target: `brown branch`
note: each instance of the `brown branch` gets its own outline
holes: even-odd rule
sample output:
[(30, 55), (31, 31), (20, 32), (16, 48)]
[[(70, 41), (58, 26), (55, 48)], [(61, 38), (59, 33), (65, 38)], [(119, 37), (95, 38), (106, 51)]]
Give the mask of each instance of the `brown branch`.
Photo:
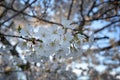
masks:
[(107, 28), (114, 24), (118, 22), (120, 22), (120, 20), (119, 20), (112, 22), (109, 24), (103, 27), (102, 28), (95, 31), (93, 32), (96, 33), (97, 33), (105, 29), (106, 28)]
[[(34, 15), (30, 15), (26, 13), (25, 14), (22, 10), (21, 14), (31, 17), (35, 18), (41, 21), (46, 22), (50, 24), (55, 24), (60, 26), (64, 26), (62, 24), (55, 22), (50, 21), (43, 19), (40, 18)], [(101, 20), (111, 18), (118, 16), (120, 16), (120, 15), (112, 15), (114, 16), (109, 16), (102, 18), (94, 18), (90, 20), (86, 20), (82, 22), (82, 20), (80, 21), (81, 23), (85, 22), (89, 22), (97, 20)], [(16, 12), (20, 12), (19, 11), (14, 9), (15, 8), (10, 8), (4, 5), (0, 4), (0, 6), (2, 6), (8, 9), (12, 10)], [(71, 24), (78, 24), (80, 22), (74, 22)], [(81, 26), (81, 25), (80, 24), (80, 26)]]
[(0, 33), (0, 37), (1, 41), (4, 45), (7, 45), (13, 48), (10, 49), (11, 54), (14, 56), (20, 57), (19, 56), (19, 54), (16, 49), (17, 43), (15, 46), (11, 45), (11, 43), (6, 39), (4, 35)]
[(5, 16), (7, 13), (7, 9), (6, 9), (1, 13), (0, 18), (1, 21), (1, 18)]
[[(118, 42), (114, 42), (114, 45), (116, 46), (110, 45), (105, 47), (93, 49), (89, 49), (89, 51), (96, 52), (96, 53), (107, 50), (107, 51), (117, 46), (119, 46), (120, 48), (120, 40), (116, 41)], [(84, 52), (87, 53), (89, 52)]]
[(80, 11), (79, 11), (83, 21), (84, 21), (83, 9), (83, 6), (84, 2), (83, 1), (85, 0), (81, 0), (80, 5)]
[(0, 33), (0, 37), (1, 35), (4, 36), (9, 37), (20, 38), (24, 40), (34, 42), (35, 41), (42, 42), (42, 40), (33, 38), (34, 37), (30, 38), (26, 38), (22, 36), (11, 35)]
[(87, 15), (88, 17), (91, 11), (92, 13), (93, 8), (94, 9), (96, 2), (95, 0), (90, 7), (90, 9), (88, 11)]
[(27, 16), (32, 17), (44, 22), (51, 24), (55, 24), (60, 26), (63, 27), (63, 25), (59, 23), (50, 21), (48, 20), (42, 19), (36, 16), (30, 15)]
[[(120, 15), (112, 15), (114, 16), (110, 16), (98, 18), (93, 18), (89, 20), (85, 20), (85, 22), (90, 22), (98, 20), (102, 20), (109, 19), (116, 17), (118, 17), (119, 19)], [(77, 24), (80, 22), (75, 22), (71, 23), (72, 24), (70, 25)], [(82, 21), (81, 19), (80, 23), (81, 22)]]
[(70, 18), (70, 16), (72, 11), (73, 1), (75, 0), (72, 0), (69, 10), (67, 18), (68, 21)]
[(84, 33), (82, 31), (85, 24), (85, 20), (83, 12), (83, 8), (84, 0), (81, 0), (79, 6), (80, 4), (79, 8), (80, 6), (80, 10), (79, 10), (81, 18), (83, 19), (79, 20), (78, 24), (79, 24), (77, 28), (76, 26), (76, 30), (79, 32)]
[[(43, 19), (34, 15), (31, 15), (26, 13), (22, 11), (21, 11), (20, 15), (21, 14), (34, 18), (35, 18), (41, 21), (51, 24), (55, 24), (60, 26), (63, 27), (63, 25), (59, 23), (50, 21), (48, 20)], [(4, 7), (15, 12), (19, 12), (19, 11), (13, 8), (8, 7), (2, 4), (0, 4), (0, 6)]]
[(105, 36), (103, 37), (98, 37), (94, 38), (94, 40), (98, 40), (105, 39), (109, 39), (109, 37)]
[(97, 7), (98, 7), (106, 3), (109, 3), (111, 1), (105, 1), (100, 3), (96, 5), (94, 6)]
[(11, 7), (12, 9), (15, 2), (15, 0), (12, 0), (11, 5)]
[(1, 42), (5, 45), (7, 45), (13, 48), (11, 49), (10, 50), (12, 55), (15, 56), (19, 57), (19, 54), (16, 50), (17, 43), (15, 46), (11, 45), (11, 43), (5, 38), (7, 37), (11, 37), (20, 38), (27, 41), (31, 41), (34, 45), (36, 42), (37, 41), (42, 43), (43, 41), (39, 39), (31, 38), (26, 38), (21, 36), (11, 35), (4, 34), (0, 32), (0, 34)]
[(2, 25), (8, 21), (19, 15), (19, 14), (25, 10), (30, 6), (38, 0), (35, 0), (29, 4), (21, 10), (19, 11), (15, 14), (0, 24)]
[(98, 18), (102, 17), (103, 15), (108, 13), (110, 11), (114, 9), (116, 7), (112, 7), (112, 8), (107, 10), (99, 15)]
[(43, 2), (45, 9), (44, 7), (44, 12), (42, 14), (41, 18), (45, 18), (47, 15), (47, 10), (49, 7), (50, 3), (48, 0), (49, 3), (47, 3), (47, 0), (43, 0), (45, 1)]
[[(112, 46), (114, 45), (112, 45), (98, 49), (94, 50), (95, 51), (101, 51), (108, 50), (115, 47)], [(114, 43), (116, 47), (117, 46), (120, 46), (120, 40)]]

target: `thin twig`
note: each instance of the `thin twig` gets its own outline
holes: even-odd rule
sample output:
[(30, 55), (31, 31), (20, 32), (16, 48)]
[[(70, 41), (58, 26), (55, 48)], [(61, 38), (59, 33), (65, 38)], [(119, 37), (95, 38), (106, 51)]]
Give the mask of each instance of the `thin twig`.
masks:
[(89, 10), (88, 11), (87, 15), (88, 17), (91, 11), (92, 13), (93, 8), (94, 9), (96, 2), (95, 0), (93, 3), (92, 1), (92, 3)]
[(82, 0), (80, 2), (80, 11), (79, 11), (83, 21), (84, 21), (83, 9), (83, 7), (84, 1)]
[(104, 29), (109, 27), (114, 24), (118, 22), (120, 22), (120, 20), (118, 20), (113, 22), (112, 22), (109, 24), (105, 26), (100, 29), (97, 30), (93, 33), (97, 33), (103, 30)]
[[(114, 45), (111, 45), (109, 46), (97, 49), (94, 49), (94, 51), (101, 51), (108, 50), (115, 47), (112, 46)], [(120, 46), (120, 40), (114, 43), (116, 47), (117, 46)]]
[(37, 41), (41, 41), (40, 42), (43, 40), (32, 38), (26, 38), (22, 36), (11, 35), (0, 33), (0, 37), (2, 34), (2, 36), (11, 37), (18, 38), (28, 41), (35, 41), (33, 40)]
[(19, 15), (19, 14), (25, 10), (30, 6), (38, 0), (33, 0), (33, 2), (29, 4), (21, 10), (19, 11), (15, 14), (0, 24), (2, 25), (8, 21)]
[(68, 21), (70, 19), (70, 15), (71, 15), (73, 3), (74, 0), (71, 1), (73, 2), (71, 2), (68, 14), (67, 19)]
[[(41, 18), (37, 16), (28, 14), (22, 11), (21, 12), (20, 14), (26, 15), (26, 16), (38, 19), (40, 21), (41, 21), (51, 24), (55, 24), (60, 26), (63, 27), (63, 25), (59, 23), (47, 20)], [(8, 7), (2, 4), (0, 4), (0, 6), (4, 7), (15, 12), (19, 12), (19, 11), (13, 8)]]
[[(119, 19), (120, 15), (113, 15), (111, 16), (104, 17), (98, 18), (93, 18), (89, 20), (85, 20), (85, 22), (90, 22), (98, 20), (102, 20), (109, 19), (116, 17), (118, 17)], [(80, 22), (75, 22), (71, 23), (71, 25), (76, 24), (78, 24)], [(81, 19), (80, 23), (81, 22), (82, 21)]]
[(10, 51), (13, 56), (21, 57), (19, 55), (19, 54), (16, 49), (17, 44), (13, 46), (6, 38), (4, 35), (5, 34), (0, 33), (1, 42), (5, 45), (7, 45), (11, 47)]

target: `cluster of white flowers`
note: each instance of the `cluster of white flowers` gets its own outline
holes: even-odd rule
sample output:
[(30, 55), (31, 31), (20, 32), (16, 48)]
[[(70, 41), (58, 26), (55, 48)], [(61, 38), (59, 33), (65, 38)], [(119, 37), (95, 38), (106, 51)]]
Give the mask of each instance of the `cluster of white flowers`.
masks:
[[(43, 43), (37, 42), (36, 44), (32, 44), (32, 42), (30, 43), (31, 42), (26, 42), (26, 45), (24, 46), (28, 47), (26, 48), (36, 52), (39, 55), (43, 56), (47, 56), (47, 57), (53, 54), (54, 53), (55, 53), (61, 56), (70, 56), (67, 54), (69, 54), (75, 50), (77, 50), (77, 47), (79, 47), (81, 42), (82, 42), (85, 37), (83, 35), (79, 34), (75, 37), (77, 37), (77, 39), (74, 37), (70, 31), (66, 31), (68, 32), (64, 33), (65, 32), (64, 29), (56, 25), (52, 25), (51, 27), (32, 27), (30, 26), (22, 28), (20, 32), (21, 36), (23, 36), (27, 38), (32, 38), (39, 39), (43, 41)], [(71, 25), (71, 21), (69, 20), (62, 20), (62, 24), (64, 27), (65, 28), (71, 29), (74, 27), (72, 26)], [(73, 51), (71, 50), (74, 49)]]

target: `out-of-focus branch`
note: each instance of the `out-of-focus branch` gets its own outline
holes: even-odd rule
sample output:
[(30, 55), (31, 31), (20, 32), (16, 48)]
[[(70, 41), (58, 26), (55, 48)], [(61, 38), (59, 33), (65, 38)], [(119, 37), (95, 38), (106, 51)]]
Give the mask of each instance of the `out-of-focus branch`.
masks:
[[(87, 20), (84, 21), (86, 22), (90, 22), (98, 20), (102, 20), (116, 18), (114, 17), (120, 18), (120, 15), (114, 15), (105, 17), (98, 18), (94, 18)], [(75, 22), (71, 23), (71, 25), (76, 24), (78, 24), (80, 22)], [(82, 21), (81, 19), (80, 23), (81, 22)]]
[[(110, 46), (105, 47), (93, 50), (96, 51), (101, 51), (108, 50), (115, 47), (112, 46), (114, 45), (110, 45)], [(113, 44), (116, 46), (120, 46), (120, 40), (116, 42)]]
[(42, 43), (43, 41), (39, 39), (31, 38), (26, 38), (21, 36), (11, 35), (4, 34), (0, 32), (0, 36), (1, 42), (5, 45), (7, 45), (13, 48), (11, 49), (10, 50), (12, 55), (14, 56), (14, 55), (18, 57), (19, 57), (19, 54), (16, 50), (17, 43), (15, 46), (11, 45), (11, 43), (5, 38), (8, 37), (20, 38), (27, 41), (31, 41), (34, 45), (36, 42), (37, 41)]
[(111, 1), (104, 1), (100, 3), (95, 5), (95, 7), (98, 7), (104, 4), (106, 4), (110, 2)]
[[(116, 17), (119, 17), (120, 15), (111, 15), (113, 16), (109, 16), (102, 18), (104, 17), (99, 18), (95, 18), (88, 20), (83, 20), (85, 21), (81, 20), (78, 22), (74, 22), (71, 24), (77, 24), (81, 22), (81, 24), (79, 26), (85, 25), (82, 23), (87, 22), (91, 22), (97, 20), (102, 20)], [(54, 22), (40, 18), (34, 15), (31, 15), (26, 13), (22, 11), (21, 12), (20, 14), (26, 15), (27, 16), (32, 17), (44, 22), (51, 24), (55, 24), (60, 26), (64, 26), (62, 24), (55, 22)], [(18, 12), (19, 12), (19, 11), (13, 8), (8, 7), (2, 4), (0, 4), (0, 6), (4, 7), (13, 11)], [(81, 29), (80, 28), (80, 30), (81, 30)]]
[(83, 21), (84, 21), (83, 9), (84, 0), (81, 0), (80, 3), (80, 12), (79, 10), (80, 14), (80, 15)]
[(12, 46), (10, 42), (6, 39), (4, 35), (0, 33), (0, 39), (2, 40), (0, 40), (4, 45), (9, 46), (11, 47), (10, 51), (13, 56), (15, 56), (19, 57), (19, 54), (16, 50), (17, 43), (15, 46)]
[(34, 43), (35, 41), (42, 42), (42, 40), (34, 38), (26, 38), (21, 36), (11, 35), (0, 33), (0, 36), (10, 37), (19, 38), (24, 39), (22, 40), (30, 41)]
[(31, 15), (27, 15), (29, 16), (37, 19), (44, 22), (51, 24), (55, 24), (60, 26), (63, 27), (63, 25), (59, 23), (47, 20), (39, 18), (39, 17)]
[(87, 16), (90, 16), (90, 11), (91, 13), (94, 7), (95, 7), (96, 1), (92, 2), (92, 3), (89, 10), (88, 11)]
[(113, 7), (107, 10), (104, 10), (106, 11), (102, 13), (97, 17), (99, 18), (111, 11), (116, 7)]
[(84, 12), (83, 6), (84, 2), (84, 0), (81, 0), (79, 5), (80, 9), (79, 10), (81, 18), (81, 20), (79, 20), (78, 25), (79, 23), (78, 28), (77, 26), (75, 30), (81, 33), (83, 33), (83, 31), (82, 31), (85, 24), (85, 20), (83, 12)]
[(50, 4), (49, 0), (44, 0), (43, 4), (45, 8), (44, 7), (44, 12), (42, 14), (41, 18), (45, 18), (47, 15), (47, 9), (48, 9)]
[(23, 9), (19, 11), (15, 14), (9, 18), (7, 19), (3, 22), (0, 24), (2, 25), (8, 21), (19, 15), (19, 14), (25, 10), (30, 6), (38, 0), (32, 0), (34, 1), (24, 7)]
[(75, 0), (72, 0), (72, 2), (71, 2), (68, 14), (67, 18), (69, 21), (70, 17), (72, 10), (73, 2)]
[(7, 14), (7, 9), (6, 9), (1, 13), (0, 18), (1, 21), (1, 18)]
[[(23, 11), (21, 11), (20, 14), (22, 14), (26, 16), (38, 19), (40, 21), (41, 21), (51, 24), (55, 24), (60, 26), (63, 27), (63, 25), (59, 23), (51, 21), (44, 19), (41, 18), (37, 16), (28, 14)], [(6, 5), (0, 4), (0, 6), (4, 7), (5, 8), (13, 11), (18, 13), (19, 11), (13, 8), (7, 7)]]
[(12, 0), (11, 5), (11, 7), (12, 9), (15, 2), (15, 0)]
[(113, 22), (112, 22), (109, 24), (105, 26), (100, 29), (97, 30), (93, 33), (97, 33), (103, 30), (104, 29), (109, 27), (114, 24), (118, 22), (120, 22), (120, 20), (118, 20)]
[(94, 40), (98, 40), (105, 39), (109, 39), (109, 37), (105, 36), (103, 37), (98, 37), (94, 38)]
[[(84, 52), (85, 57), (89, 52), (90, 54), (90, 50), (92, 52), (96, 52), (96, 53), (107, 50), (107, 51), (117, 46), (118, 47), (119, 46), (120, 48), (120, 40), (117, 41), (110, 45), (105, 47), (93, 49), (89, 49), (88, 51)], [(113, 45), (114, 45), (114, 46), (113, 47)]]

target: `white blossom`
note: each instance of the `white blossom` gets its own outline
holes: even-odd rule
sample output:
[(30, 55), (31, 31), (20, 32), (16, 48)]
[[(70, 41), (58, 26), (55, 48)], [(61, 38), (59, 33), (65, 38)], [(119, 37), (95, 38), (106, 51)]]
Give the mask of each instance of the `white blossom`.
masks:
[(65, 27), (63, 28), (74, 29), (74, 26), (71, 25), (72, 21), (70, 20), (62, 19), (62, 25)]

